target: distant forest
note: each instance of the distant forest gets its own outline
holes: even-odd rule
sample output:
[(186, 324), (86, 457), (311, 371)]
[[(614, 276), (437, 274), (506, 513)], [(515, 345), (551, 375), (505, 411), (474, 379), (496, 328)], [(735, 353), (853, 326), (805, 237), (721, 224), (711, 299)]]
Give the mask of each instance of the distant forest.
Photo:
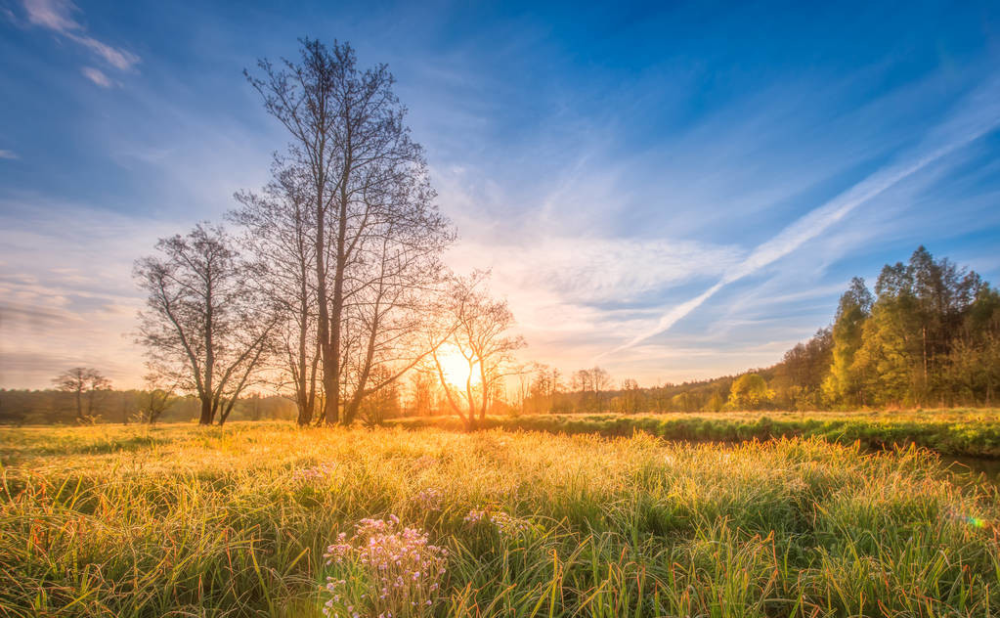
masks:
[(557, 374), (546, 367), (532, 385), (526, 407), (532, 411), (582, 412), (611, 411), (621, 413), (742, 410), (807, 410), (904, 407), (995, 406), (1000, 380), (1000, 294), (973, 271), (958, 266), (946, 258), (937, 260), (921, 245), (907, 262), (884, 266), (871, 292), (862, 278), (855, 278), (840, 299), (832, 325), (819, 330), (813, 338), (790, 349), (778, 364), (733, 376), (642, 389), (627, 379), (618, 390), (602, 392), (594, 378), (599, 369), (574, 374), (569, 392), (561, 392)]
[[(810, 410), (901, 407), (994, 406), (1000, 381), (1000, 293), (977, 274), (946, 259), (937, 260), (922, 246), (904, 263), (884, 266), (871, 292), (862, 278), (855, 278), (841, 297), (832, 324), (789, 350), (778, 364), (733, 376), (643, 388), (630, 378), (617, 383), (601, 367), (579, 370), (567, 376), (544, 364), (524, 367), (508, 380), (505, 394), (494, 399), (492, 413), (649, 413), (742, 410)], [(180, 396), (167, 389), (113, 391), (108, 381), (92, 370), (75, 369), (57, 378), (55, 390), (0, 390), (0, 423), (15, 424), (73, 423), (80, 420), (110, 422), (188, 421), (198, 417), (200, 402), (193, 396)], [(374, 424), (393, 417), (450, 413), (439, 385), (427, 371), (414, 370), (409, 380), (384, 393), (361, 412), (364, 421)], [(296, 419), (296, 405), (291, 398), (255, 394), (241, 398), (234, 407), (233, 420)]]

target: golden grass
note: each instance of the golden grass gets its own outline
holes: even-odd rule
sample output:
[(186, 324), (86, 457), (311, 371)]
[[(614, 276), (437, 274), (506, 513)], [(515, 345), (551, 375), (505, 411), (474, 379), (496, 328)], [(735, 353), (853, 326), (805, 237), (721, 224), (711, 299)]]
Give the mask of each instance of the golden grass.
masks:
[[(1000, 611), (1000, 552), (994, 523), (1000, 515), (996, 490), (952, 477), (930, 452), (916, 449), (870, 456), (855, 447), (798, 439), (730, 446), (670, 444), (645, 435), (613, 439), (493, 430), (472, 434), (434, 430), (298, 429), (288, 424), (246, 424), (205, 430), (190, 426), (1, 429), (0, 434), (0, 616), (317, 616), (328, 596), (320, 589), (327, 576), (344, 577), (358, 600), (371, 583), (350, 566), (326, 566), (322, 554), (340, 531), (349, 533), (361, 518), (396, 516), (450, 551), (434, 611), (439, 616), (987, 616)], [(476, 509), (498, 516), (474, 524), (465, 520)], [(427, 490), (435, 490), (439, 510), (428, 506)]]

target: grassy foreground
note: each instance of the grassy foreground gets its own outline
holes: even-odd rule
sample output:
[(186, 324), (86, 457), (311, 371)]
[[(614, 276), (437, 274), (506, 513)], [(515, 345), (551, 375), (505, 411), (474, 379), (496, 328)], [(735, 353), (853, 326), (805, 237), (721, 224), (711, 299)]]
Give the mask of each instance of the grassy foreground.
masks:
[[(485, 426), (492, 428), (574, 434), (599, 434), (605, 436), (630, 436), (637, 431), (671, 440), (733, 442), (756, 440), (763, 441), (781, 437), (814, 437), (841, 444), (859, 443), (868, 449), (883, 449), (914, 444), (947, 455), (974, 457), (1000, 458), (1000, 414), (997, 410), (955, 409), (902, 412), (784, 412), (680, 413), (636, 415), (601, 414), (579, 415), (529, 415), (518, 417), (490, 417)], [(404, 418), (395, 423), (408, 428), (427, 427), (458, 429), (461, 425), (457, 417)]]
[[(539, 433), (300, 429), (280, 424), (236, 424), (224, 430), (175, 425), (157, 428), (0, 429), (0, 616), (320, 616), (324, 602), (338, 615), (449, 616), (927, 616), (1000, 616), (1000, 551), (995, 523), (1000, 514), (997, 490), (950, 476), (930, 452), (915, 449), (869, 456), (858, 447), (799, 439), (731, 446), (668, 444), (647, 435), (612, 439)], [(328, 566), (323, 555), (334, 542), (336, 559)]]

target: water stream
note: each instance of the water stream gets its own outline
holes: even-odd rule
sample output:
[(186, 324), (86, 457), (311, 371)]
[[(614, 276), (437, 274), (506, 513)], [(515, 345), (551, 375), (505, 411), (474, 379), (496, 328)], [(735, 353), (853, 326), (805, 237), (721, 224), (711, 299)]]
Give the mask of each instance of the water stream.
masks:
[(979, 475), (984, 481), (995, 485), (1000, 486), (1000, 459), (992, 459), (941, 455), (941, 463), (946, 466), (950, 465), (953, 472), (962, 475)]

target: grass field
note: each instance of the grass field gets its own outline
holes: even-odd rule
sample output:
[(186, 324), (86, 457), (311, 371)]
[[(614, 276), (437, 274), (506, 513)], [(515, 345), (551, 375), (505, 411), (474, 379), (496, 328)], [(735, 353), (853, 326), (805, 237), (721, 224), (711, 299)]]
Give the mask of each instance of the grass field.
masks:
[[(814, 437), (840, 444), (859, 444), (870, 449), (883, 449), (914, 444), (948, 455), (971, 457), (1000, 458), (1000, 412), (995, 409), (955, 409), (900, 412), (778, 412), (680, 413), (636, 415), (597, 414), (585, 415), (527, 415), (519, 417), (490, 417), (485, 426), (493, 428), (575, 434), (598, 434), (606, 436), (630, 436), (637, 430), (669, 440), (735, 442), (757, 439), (763, 441), (781, 437)], [(405, 418), (395, 422), (407, 428), (428, 427), (458, 429), (461, 425), (456, 417)]]
[(492, 430), (471, 434), (435, 429), (299, 429), (287, 424), (235, 424), (222, 430), (187, 426), (0, 429), (0, 616), (320, 616), (325, 603), (338, 616), (709, 616), (870, 616), (927, 617), (1000, 615), (1000, 553), (996, 523), (1000, 513), (997, 489), (948, 473), (930, 451), (914, 449), (868, 455), (860, 445), (837, 444), (813, 438), (732, 445), (672, 444), (644, 435), (622, 438)]

